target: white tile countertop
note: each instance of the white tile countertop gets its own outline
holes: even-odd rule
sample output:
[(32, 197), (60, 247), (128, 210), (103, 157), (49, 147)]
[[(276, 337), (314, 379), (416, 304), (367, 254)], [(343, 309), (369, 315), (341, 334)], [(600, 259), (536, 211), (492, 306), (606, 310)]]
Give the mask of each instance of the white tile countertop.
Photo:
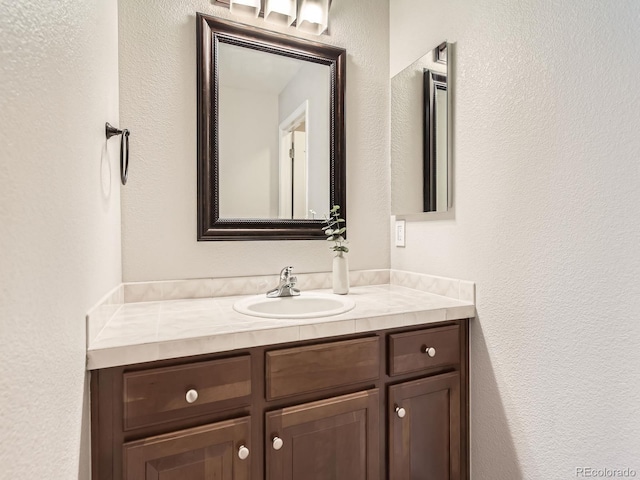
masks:
[[(207, 296), (203, 298), (162, 299), (158, 298), (154, 301), (126, 302), (127, 290), (140, 292), (140, 284), (126, 284), (121, 286), (92, 310), (87, 317), (87, 368), (91, 370), (101, 368), (281, 343), (327, 337), (474, 317), (475, 313), (474, 299), (475, 289), (474, 283), (406, 272), (370, 271), (351, 273), (356, 285), (350, 289), (348, 297), (355, 301), (355, 308), (345, 313), (328, 317), (304, 319), (269, 319), (240, 314), (233, 309), (233, 304), (248, 295)], [(388, 280), (389, 284), (365, 285), (368, 276), (370, 280)], [(326, 284), (326, 279), (314, 273), (316, 283)], [(194, 291), (211, 294), (198, 283)], [(162, 291), (156, 284), (148, 284), (150, 291)], [(303, 291), (332, 292), (324, 288)], [(314, 283), (307, 279), (307, 287)]]

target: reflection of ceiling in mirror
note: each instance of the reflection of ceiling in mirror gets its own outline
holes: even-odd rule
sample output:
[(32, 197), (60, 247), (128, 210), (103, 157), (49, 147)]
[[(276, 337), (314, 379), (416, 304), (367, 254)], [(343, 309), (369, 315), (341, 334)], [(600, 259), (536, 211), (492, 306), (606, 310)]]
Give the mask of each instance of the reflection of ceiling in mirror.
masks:
[(306, 62), (288, 57), (228, 44), (219, 43), (219, 81), (221, 86), (227, 86), (235, 88), (279, 94), (299, 71)]
[(421, 77), (423, 69), (427, 69), (433, 72), (440, 73), (446, 75), (447, 73), (447, 63), (434, 62), (434, 55), (435, 49), (416, 60), (400, 72), (396, 74), (393, 78), (400, 78), (405, 77), (408, 75), (418, 75)]

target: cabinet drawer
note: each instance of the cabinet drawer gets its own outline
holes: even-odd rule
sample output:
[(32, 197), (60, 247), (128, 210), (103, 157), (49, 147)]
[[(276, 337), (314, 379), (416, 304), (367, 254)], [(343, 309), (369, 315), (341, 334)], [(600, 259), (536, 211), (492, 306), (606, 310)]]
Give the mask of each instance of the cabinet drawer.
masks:
[(127, 430), (244, 406), (250, 405), (251, 387), (251, 368), (250, 355), (233, 358), (133, 372), (124, 373), (124, 429)]
[(419, 331), (395, 334), (390, 334), (389, 351), (389, 375), (396, 375), (449, 365), (457, 365), (460, 361), (459, 325), (453, 326), (434, 328)]
[(379, 375), (379, 337), (334, 342), (302, 347), (291, 348), (267, 352), (266, 357), (266, 391), (268, 400), (358, 383), (377, 379)]

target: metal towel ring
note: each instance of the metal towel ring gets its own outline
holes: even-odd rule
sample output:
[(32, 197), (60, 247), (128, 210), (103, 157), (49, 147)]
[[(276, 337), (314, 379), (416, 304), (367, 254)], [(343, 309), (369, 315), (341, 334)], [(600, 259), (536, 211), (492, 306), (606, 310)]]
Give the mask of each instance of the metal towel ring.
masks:
[(122, 185), (126, 185), (128, 176), (129, 158), (129, 139), (130, 131), (127, 129), (120, 130), (114, 127), (107, 122), (105, 125), (105, 132), (107, 140), (113, 136), (122, 135), (120, 150), (120, 163), (121, 181)]

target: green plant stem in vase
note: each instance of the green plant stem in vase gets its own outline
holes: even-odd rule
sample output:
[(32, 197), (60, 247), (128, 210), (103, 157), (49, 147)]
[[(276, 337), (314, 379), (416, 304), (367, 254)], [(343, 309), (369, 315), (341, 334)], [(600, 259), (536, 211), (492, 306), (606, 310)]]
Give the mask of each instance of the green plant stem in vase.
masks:
[(345, 220), (341, 218), (339, 213), (340, 205), (334, 205), (328, 215), (325, 215), (325, 220), (326, 226), (322, 228), (327, 236), (327, 241), (333, 242), (333, 246), (328, 247), (336, 253), (333, 260), (333, 291), (337, 294), (347, 294), (349, 290), (349, 279), (348, 260), (346, 254), (350, 249), (345, 245), (346, 241), (344, 237), (346, 230)]

